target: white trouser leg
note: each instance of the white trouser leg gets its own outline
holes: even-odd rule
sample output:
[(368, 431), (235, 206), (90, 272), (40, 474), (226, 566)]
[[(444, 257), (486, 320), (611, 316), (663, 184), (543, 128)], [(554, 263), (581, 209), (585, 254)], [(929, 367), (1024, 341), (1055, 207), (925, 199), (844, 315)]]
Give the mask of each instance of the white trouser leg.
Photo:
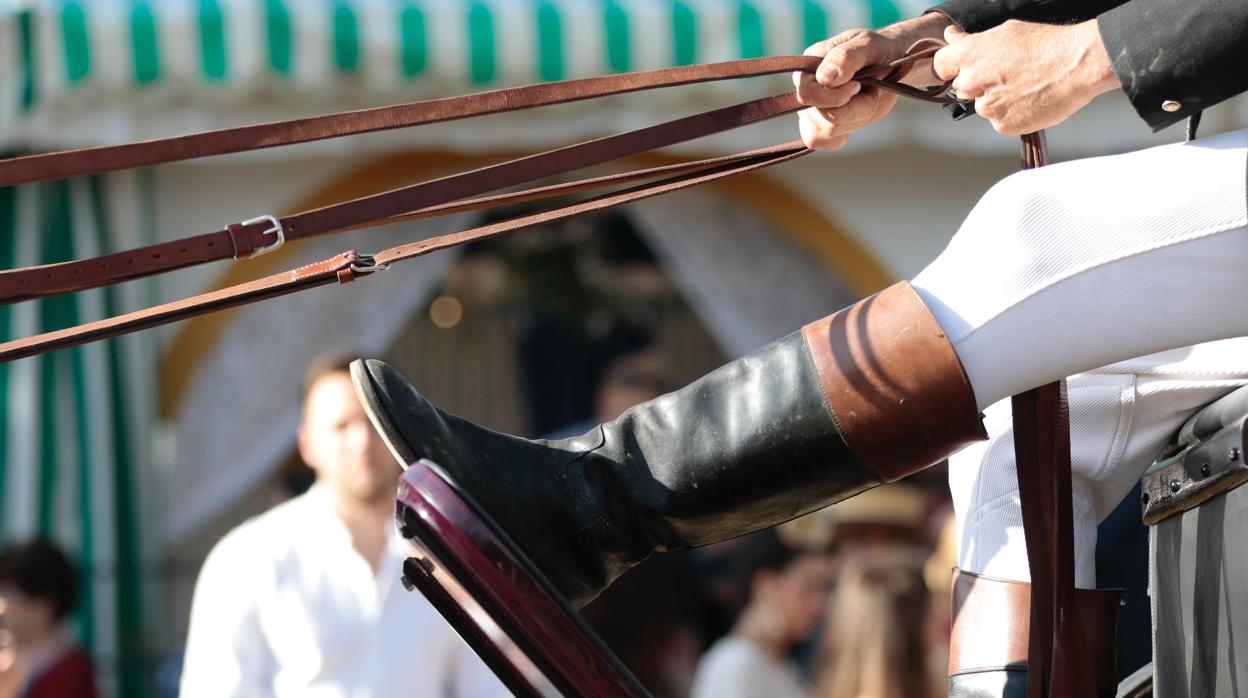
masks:
[[(1238, 338), (1165, 352), (1070, 377), (1068, 383), (1072, 431), (1073, 510), (1075, 517), (1076, 584), (1085, 588), (1095, 587), (1096, 525), (1118, 504), (1186, 418), (1199, 407), (1248, 382), (1248, 338)], [(990, 439), (963, 450), (950, 458), (950, 485), (958, 522), (959, 568), (1000, 578), (1029, 581), (1029, 573), (1015, 468), (1009, 400), (1002, 400), (986, 409), (985, 422)]]
[(966, 369), (981, 409), (1009, 395), (1070, 375), (1134, 357), (1212, 340), (1248, 335), (1248, 285), (1243, 278), (1248, 249), (1248, 129), (1209, 138), (1121, 155), (1058, 164), (1013, 175), (994, 186), (972, 211), (945, 251), (912, 282), (946, 331)]
[[(1248, 343), (1212, 341), (1248, 335), (1248, 288), (1244, 271), (1248, 256), (1248, 129), (1219, 136), (1117, 156), (1059, 164), (1009, 177), (989, 191), (969, 216), (947, 249), (912, 282), (946, 331), (965, 366), (978, 401), (986, 410), (990, 439), (951, 458), (951, 484), (961, 532), (960, 566), (971, 571), (1024, 581), (1029, 578), (1019, 510), (1008, 402), (994, 404), (1008, 396), (1074, 373), (1070, 381), (1077, 576), (1079, 586), (1094, 586), (1095, 524), (1116, 505), (1171, 434), (1193, 410), (1244, 382), (1248, 372)], [(1166, 351), (1204, 341), (1212, 344)], [(1128, 360), (1154, 351), (1164, 354)]]

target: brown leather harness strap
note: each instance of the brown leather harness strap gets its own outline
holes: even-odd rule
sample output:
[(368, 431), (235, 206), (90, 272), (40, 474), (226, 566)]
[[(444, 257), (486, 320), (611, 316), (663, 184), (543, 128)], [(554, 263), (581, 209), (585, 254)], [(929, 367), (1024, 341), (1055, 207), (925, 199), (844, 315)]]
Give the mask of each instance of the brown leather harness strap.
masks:
[[(1015, 456), (1031, 581), (1031, 612), (1028, 652), (1028, 697), (1035, 698), (1051, 696), (1094, 697), (1097, 691), (1091, 673), (1077, 671), (1076, 642), (1075, 584), (1069, 415), (1064, 379), (1012, 397)], [(1029, 169), (1047, 164), (1043, 131), (1023, 136), (1023, 167)]]
[(12, 302), (86, 289), (143, 277), (217, 260), (242, 257), (287, 241), (313, 237), (387, 219), (410, 212), (641, 153), (786, 114), (802, 108), (792, 92), (753, 101), (496, 164), (281, 218), (259, 217), (215, 232), (89, 259), (0, 272), (0, 302)]
[[(0, 163), (0, 187), (33, 182), (114, 171), (225, 154), (242, 152), (534, 108), (652, 89), (792, 72), (814, 72), (822, 59), (812, 56), (773, 56), (535, 84), (452, 97), (210, 131), (167, 138), (12, 158)], [(916, 62), (930, 57), (940, 45), (929, 40), (917, 43), (901, 61), (864, 68), (854, 79), (908, 96), (944, 104), (958, 102), (935, 91), (911, 87), (898, 82)]]
[[(419, 210), (428, 211), (457, 200), (664, 147), (754, 123), (801, 109), (792, 91), (457, 174), (283, 218), (264, 216), (229, 225), (219, 231), (89, 259), (0, 272), (0, 303), (20, 301), (102, 286), (218, 260), (258, 255), (285, 242), (369, 225)], [(262, 133), (266, 147), (377, 130), (382, 115), (387, 115), (386, 128), (436, 122), (677, 84), (752, 76), (795, 70), (813, 70), (819, 61), (805, 56), (766, 58), (537, 85), (302, 120), (239, 128), (148, 142), (39, 155), (0, 161), (0, 182), (30, 181), (33, 173), (55, 171), (57, 176), (91, 174), (119, 168), (141, 153), (145, 165), (240, 150)], [(952, 99), (941, 95), (942, 88), (923, 90), (896, 83), (914, 64), (933, 54), (935, 46), (924, 46), (889, 64), (869, 67), (858, 73), (860, 81), (916, 98), (945, 104)], [(479, 105), (475, 111), (466, 106), (474, 101)]]
[(469, 242), (491, 238), (505, 233), (627, 203), (694, 186), (791, 160), (813, 152), (798, 143), (766, 149), (750, 159), (724, 158), (725, 164), (674, 176), (658, 182), (545, 211), (385, 250), (373, 257), (348, 251), (320, 262), (224, 289), (66, 329), (0, 343), (0, 361), (9, 361), (166, 324), (215, 311), (335, 282), (344, 283), (386, 269), (390, 264)]
[[(91, 288), (219, 259), (260, 254), (288, 240), (406, 219), (537, 199), (658, 177), (665, 179), (538, 214), (388, 250), (374, 257), (348, 252), (325, 261), (257, 281), (109, 319), (0, 345), (0, 360), (10, 360), (154, 326), (221, 308), (337, 281), (345, 283), (394, 262), (450, 246), (776, 164), (806, 153), (806, 148), (796, 143), (736, 155), (475, 199), (485, 193), (660, 148), (789, 113), (803, 108), (792, 91), (525, 157), (281, 218), (266, 216), (232, 224), (216, 232), (95, 258), (0, 272), (0, 302), (12, 302)], [(817, 57), (791, 56), (748, 60), (512, 88), (481, 94), (130, 144), (24, 157), (0, 162), (0, 185), (105, 171), (520, 109), (658, 87), (793, 71), (813, 71), (819, 64)], [(917, 62), (931, 57), (941, 44), (929, 40), (913, 46), (906, 56), (887, 64), (868, 67), (854, 77), (861, 82), (904, 95), (942, 104), (959, 101), (945, 94), (948, 84), (924, 90), (897, 83)]]
[(613, 186), (633, 183), (666, 175), (680, 174), (783, 152), (787, 153), (805, 148), (799, 140), (785, 144), (724, 156), (641, 169), (628, 172), (583, 179), (561, 184), (533, 188), (517, 192), (461, 201), (419, 209), (411, 213), (398, 215), (379, 222), (372, 221), (336, 231), (343, 232), (382, 224), (386, 224), (538, 201)]
[(535, 84), (425, 101), (392, 105), (286, 121), (251, 125), (138, 142), (18, 157), (0, 163), (0, 186), (4, 186), (99, 173), (362, 134), (585, 100), (594, 98), (665, 87), (797, 71), (812, 72), (820, 60), (807, 56), (779, 56)]
[(673, 177), (659, 182), (601, 196), (555, 209), (469, 230), (391, 248), (375, 255), (376, 263), (383, 267), (443, 249), (497, 236), (520, 228), (563, 220), (578, 215), (608, 208), (707, 183), (786, 162), (813, 152), (799, 142), (780, 147), (768, 149), (759, 156)]

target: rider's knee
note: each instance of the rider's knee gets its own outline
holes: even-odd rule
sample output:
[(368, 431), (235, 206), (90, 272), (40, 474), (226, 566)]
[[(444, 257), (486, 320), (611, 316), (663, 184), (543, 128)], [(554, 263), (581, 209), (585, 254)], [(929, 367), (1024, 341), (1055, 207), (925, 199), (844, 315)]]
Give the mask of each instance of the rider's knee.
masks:
[[(984, 193), (957, 233), (958, 245), (980, 250), (980, 258), (1006, 267), (1039, 265), (1048, 267), (1062, 258), (1052, 254), (1054, 245), (1062, 245), (1058, 239), (1069, 226), (1064, 224), (1065, 197), (1060, 182), (1048, 172), (1033, 170), (1016, 173), (1001, 180)], [(1042, 271), (1032, 268), (1031, 273)]]
[(985, 209), (999, 222), (1020, 230), (1042, 224), (1060, 211), (1063, 197), (1052, 173), (1038, 170), (1016, 172), (999, 181), (984, 194), (975, 209)]

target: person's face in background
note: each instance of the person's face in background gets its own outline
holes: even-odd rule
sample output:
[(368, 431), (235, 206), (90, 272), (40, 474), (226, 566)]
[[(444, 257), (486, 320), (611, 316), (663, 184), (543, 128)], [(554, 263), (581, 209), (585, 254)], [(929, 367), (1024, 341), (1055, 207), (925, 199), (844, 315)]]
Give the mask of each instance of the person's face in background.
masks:
[(0, 633), (9, 632), (15, 644), (43, 635), (55, 626), (54, 614), (50, 603), (43, 599), (28, 596), (15, 586), (5, 583), (0, 583)]
[(833, 577), (833, 565), (826, 555), (806, 555), (797, 560), (779, 575), (778, 582), (782, 596), (786, 601), (783, 607), (787, 626), (791, 631), (790, 636), (793, 642), (800, 642), (809, 637), (822, 617)]
[(304, 406), (304, 418), (299, 433), (299, 448), (302, 459), (317, 473), (317, 481), (330, 488), (338, 498), (371, 505), (393, 498), (400, 469), (373, 428), (358, 400), (348, 373), (335, 371), (321, 376), (310, 387)]
[(787, 645), (795, 645), (809, 638), (822, 618), (834, 573), (832, 561), (824, 554), (808, 554), (797, 558), (782, 571), (763, 572), (755, 589), (758, 601), (769, 604), (772, 612), (782, 620)]

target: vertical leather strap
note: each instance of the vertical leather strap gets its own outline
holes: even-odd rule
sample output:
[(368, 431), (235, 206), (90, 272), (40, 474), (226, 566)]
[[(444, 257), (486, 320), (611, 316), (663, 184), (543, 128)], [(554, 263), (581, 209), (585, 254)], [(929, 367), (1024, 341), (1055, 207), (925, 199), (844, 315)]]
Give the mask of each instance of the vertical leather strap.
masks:
[[(1095, 682), (1088, 673), (1074, 671), (1076, 649), (1073, 522), (1068, 405), (1064, 379), (1015, 396), (1012, 400), (1016, 465), (1032, 586), (1028, 662), (1028, 698), (1071, 697), (1079, 698), (1096, 696)], [(1023, 136), (1023, 168), (1029, 169), (1046, 165), (1044, 135), (1041, 131)]]
[(1075, 631), (1073, 607), (1074, 591), (1074, 567), (1068, 413), (1064, 380), (1015, 396), (1012, 401), (1017, 470), (1032, 586), (1031, 621), (1028, 658), (1028, 698), (1044, 698), (1050, 696), (1091, 696), (1095, 693), (1088, 676), (1078, 676), (1072, 671)]

